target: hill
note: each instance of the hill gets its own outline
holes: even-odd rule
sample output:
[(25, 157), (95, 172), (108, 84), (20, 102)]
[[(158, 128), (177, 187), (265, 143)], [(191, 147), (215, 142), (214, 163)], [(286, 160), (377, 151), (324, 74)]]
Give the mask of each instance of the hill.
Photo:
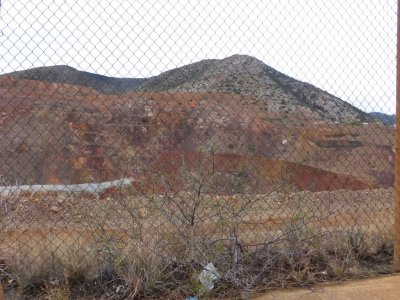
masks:
[(58, 83), (65, 83), (90, 87), (102, 93), (119, 94), (130, 92), (161, 92), (224, 93), (246, 95), (251, 95), (261, 108), (266, 111), (273, 112), (302, 113), (314, 118), (333, 121), (346, 122), (357, 120), (364, 122), (374, 120), (369, 115), (344, 101), (307, 83), (296, 80), (283, 74), (268, 66), (256, 58), (244, 55), (236, 55), (220, 60), (205, 60), (165, 72), (157, 76), (146, 79), (126, 78), (115, 78), (79, 71), (67, 66), (44, 67), (11, 73), (5, 75), (24, 79), (37, 80)]
[(391, 126), (395, 126), (396, 122), (396, 116), (395, 114), (391, 115), (386, 114), (379, 112), (372, 112), (368, 114), (384, 124)]
[(68, 66), (58, 65), (60, 66), (43, 67), (35, 68), (23, 71), (20, 71), (2, 75), (0, 76), (9, 76), (21, 79), (25, 79), (50, 82), (51, 83), (62, 83), (90, 87), (100, 92), (110, 94), (117, 94), (134, 91), (137, 87), (145, 81), (145, 79), (127, 78), (115, 78), (77, 70)]
[(146, 79), (117, 79), (77, 71), (68, 67), (49, 67), (18, 72), (0, 76), (0, 172), (6, 186), (16, 182), (26, 184), (68, 184), (114, 180), (124, 177), (133, 178), (147, 188), (162, 190), (170, 179), (170, 186), (182, 187), (182, 172), (215, 172), (222, 192), (236, 192), (238, 182), (248, 183), (251, 190), (264, 192), (284, 184), (291, 190), (360, 189), (393, 185), (393, 129), (373, 121), (372, 117), (347, 103), (309, 84), (298, 81), (278, 72), (252, 57), (237, 55), (221, 60), (207, 60), (166, 72), (158, 76)]
[(367, 114), (344, 101), (307, 83), (296, 80), (277, 71), (255, 58), (244, 55), (236, 55), (220, 60), (206, 60), (169, 71), (147, 80), (137, 87), (137, 91), (151, 91), (208, 93), (213, 92), (247, 95), (251, 95), (265, 111), (274, 112), (301, 113), (326, 120), (345, 122), (353, 120), (368, 121), (373, 120)]

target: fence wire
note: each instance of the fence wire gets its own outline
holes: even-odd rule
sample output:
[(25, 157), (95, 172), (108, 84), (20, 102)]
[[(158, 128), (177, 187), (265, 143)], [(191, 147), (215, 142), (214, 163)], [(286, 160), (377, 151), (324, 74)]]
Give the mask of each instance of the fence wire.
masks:
[(191, 299), (233, 297), (247, 298), (258, 290), (305, 285), (393, 272), (393, 231), (396, 32), (396, 1), (165, 1), (85, 1), (75, 2), (36, 0), (32, 1), (4, 1), (1, 6), (0, 73), (0, 274), (6, 296), (13, 298), (73, 299), (78, 298), (123, 299), (150, 298)]

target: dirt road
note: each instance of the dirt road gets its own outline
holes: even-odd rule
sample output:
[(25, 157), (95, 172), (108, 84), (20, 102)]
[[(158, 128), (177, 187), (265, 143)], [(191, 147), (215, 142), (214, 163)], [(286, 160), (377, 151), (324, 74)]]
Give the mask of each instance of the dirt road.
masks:
[(378, 300), (395, 300), (400, 299), (400, 274), (396, 274), (389, 276), (378, 278), (355, 281), (340, 284), (330, 285), (321, 285), (308, 289), (297, 289), (289, 291), (285, 290), (275, 291), (254, 297), (253, 300), (293, 300), (297, 299), (308, 300), (335, 300), (339, 299), (344, 300), (355, 300), (359, 299)]

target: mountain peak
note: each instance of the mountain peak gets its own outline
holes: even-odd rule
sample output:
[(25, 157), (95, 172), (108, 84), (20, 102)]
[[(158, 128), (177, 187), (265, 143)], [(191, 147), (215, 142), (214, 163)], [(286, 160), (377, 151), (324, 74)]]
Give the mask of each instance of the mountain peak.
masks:
[(207, 59), (167, 71), (157, 76), (145, 79), (127, 78), (115, 78), (79, 71), (71, 67), (63, 65), (37, 68), (13, 73), (7, 75), (21, 78), (60, 83), (65, 83), (91, 87), (103, 93), (112, 94), (119, 94), (129, 92), (164, 92), (215, 93), (236, 94), (245, 95), (253, 98), (252, 102), (257, 103), (261, 110), (269, 112), (300, 113), (317, 119), (347, 122), (356, 120), (361, 121), (371, 121), (372, 117), (344, 101), (310, 84), (302, 82), (281, 73), (254, 57), (241, 54), (237, 54), (223, 59)]
[(269, 112), (304, 113), (318, 119), (334, 121), (351, 121), (355, 120), (366, 121), (373, 120), (370, 116), (346, 102), (310, 84), (297, 80), (277, 71), (256, 58), (246, 55), (237, 54), (220, 60), (216, 59), (205, 60), (168, 71), (145, 81), (142, 85), (138, 87), (138, 91), (149, 92), (160, 92), (164, 91), (173, 92), (207, 93), (214, 92), (247, 95), (253, 97), (254, 101), (264, 110)]
[(247, 62), (251, 62), (255, 63), (264, 64), (263, 62), (254, 57), (248, 55), (240, 54), (236, 54), (232, 55), (221, 60), (223, 61), (229, 61), (236, 64), (243, 64)]
[(48, 66), (38, 67), (22, 71), (18, 71), (4, 75), (6, 75), (23, 79), (60, 82), (65, 78), (69, 76), (74, 73), (79, 73), (79, 71), (74, 68), (67, 65), (57, 65), (53, 66)]

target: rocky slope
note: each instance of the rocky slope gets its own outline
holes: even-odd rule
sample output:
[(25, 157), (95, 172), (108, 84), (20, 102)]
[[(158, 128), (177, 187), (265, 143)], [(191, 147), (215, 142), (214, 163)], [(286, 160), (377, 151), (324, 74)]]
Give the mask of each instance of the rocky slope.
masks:
[(60, 66), (37, 68), (5, 75), (25, 79), (45, 81), (56, 83), (65, 83), (91, 87), (103, 93), (118, 94), (129, 92), (179, 92), (202, 93), (224, 93), (246, 95), (251, 95), (261, 108), (270, 112), (302, 113), (319, 119), (344, 122), (350, 122), (355, 120), (364, 121), (373, 121), (372, 117), (344, 101), (307, 83), (296, 80), (283, 74), (268, 66), (258, 59), (244, 55), (236, 55), (220, 60), (205, 60), (165, 72), (157, 76), (146, 79), (124, 78), (113, 78), (76, 70), (67, 66)]
[(236, 55), (220, 60), (206, 60), (169, 71), (147, 80), (136, 89), (140, 91), (156, 91), (205, 93), (216, 92), (251, 95), (265, 111), (276, 112), (287, 112), (308, 114), (315, 118), (334, 121), (349, 121), (353, 120), (368, 121), (373, 120), (370, 116), (346, 102), (311, 85), (294, 79), (283, 74), (268, 66), (256, 58), (244, 55)]
[(396, 115), (394, 114), (391, 115), (379, 112), (370, 112), (369, 115), (383, 123), (390, 126), (395, 126), (396, 120)]
[(214, 175), (222, 193), (239, 191), (245, 187), (257, 192), (265, 192), (285, 185), (288, 189), (316, 191), (338, 189), (359, 189), (388, 186), (393, 184), (393, 129), (378, 123), (371, 122), (372, 118), (345, 102), (308, 84), (297, 81), (274, 70), (256, 59), (245, 56), (235, 56), (222, 60), (208, 60), (173, 70), (145, 80), (108, 78), (78, 71), (65, 67), (59, 67), (31, 70), (0, 76), (0, 172), (4, 185), (25, 184), (70, 184), (113, 180), (125, 177), (135, 178), (144, 190), (152, 189), (163, 190), (166, 186), (178, 188), (190, 183), (183, 182), (186, 175), (196, 181), (197, 176)]

